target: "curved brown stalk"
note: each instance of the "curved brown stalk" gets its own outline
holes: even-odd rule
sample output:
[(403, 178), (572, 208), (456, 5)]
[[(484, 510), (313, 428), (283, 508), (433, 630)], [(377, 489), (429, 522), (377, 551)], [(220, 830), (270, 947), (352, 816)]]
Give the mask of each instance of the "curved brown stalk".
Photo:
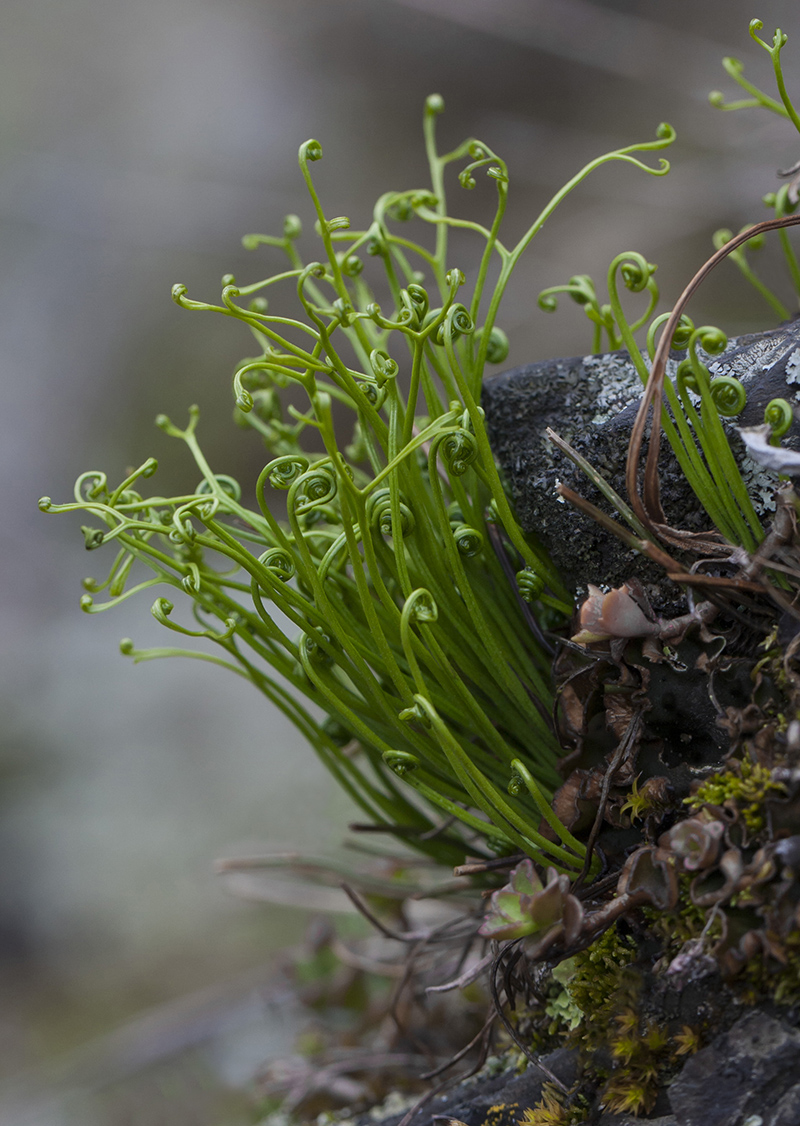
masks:
[[(630, 437), (626, 469), (626, 487), (630, 503), (637, 517), (653, 534), (677, 546), (691, 546), (695, 539), (694, 535), (669, 527), (661, 505), (658, 460), (660, 446), (663, 387), (672, 338), (688, 302), (711, 271), (733, 251), (761, 233), (800, 224), (800, 214), (765, 221), (754, 225), (730, 240), (707, 261), (694, 276), (683, 291), (664, 326), (654, 357), (649, 377)], [(643, 494), (639, 490), (638, 471), (649, 411), (652, 406), (653, 418), (645, 468)], [(699, 538), (706, 542), (708, 534), (701, 533)]]

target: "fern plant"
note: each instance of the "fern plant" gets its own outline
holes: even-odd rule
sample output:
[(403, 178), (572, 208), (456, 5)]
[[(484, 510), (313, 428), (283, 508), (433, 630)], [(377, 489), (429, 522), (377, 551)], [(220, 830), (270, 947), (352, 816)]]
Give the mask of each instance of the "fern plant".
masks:
[[(313, 139), (300, 147), (299, 162), (321, 242), (320, 261), (303, 262), (297, 247), (302, 222), (288, 215), (282, 236), (248, 235), (243, 245), (283, 254), (285, 269), (244, 286), (226, 274), (218, 305), (188, 298), (185, 285), (174, 286), (173, 298), (182, 308), (234, 317), (250, 330), (257, 353), (239, 364), (233, 377), (237, 422), (262, 436), (269, 458), (255, 485), (255, 506), (244, 504), (239, 483), (208, 466), (199, 443), (197, 407), (183, 428), (161, 415), (156, 425), (186, 445), (202, 477), (197, 487), (172, 498), (145, 492), (158, 464), (152, 457), (115, 485), (101, 471), (82, 474), (70, 503), (39, 502), (45, 512), (84, 512), (93, 522), (83, 529), (87, 549), (117, 549), (106, 580), (86, 579), (82, 608), (92, 615), (159, 587), (151, 613), (170, 632), (211, 643), (212, 651), (175, 647), (140, 650), (127, 638), (121, 652), (139, 661), (177, 655), (211, 661), (247, 679), (297, 725), (322, 760), (370, 821), (441, 862), (519, 851), (564, 873), (582, 870), (586, 849), (557, 819), (550, 808), (560, 750), (552, 727), (551, 649), (544, 632), (570, 616), (573, 602), (543, 548), (520, 531), (490, 452), (479, 398), (484, 368), (505, 358), (509, 346), (497, 319), (514, 267), (554, 209), (594, 170), (615, 161), (659, 177), (669, 170), (666, 159), (653, 168), (636, 155), (662, 150), (674, 141), (674, 130), (663, 124), (652, 141), (615, 150), (590, 162), (557, 193), (513, 247), (500, 239), (509, 186), (506, 163), (474, 138), (441, 155), (434, 134), (443, 99), (431, 95), (424, 107), (424, 133), (431, 178), (430, 188), (386, 193), (377, 201), (371, 220), (354, 230), (348, 218), (326, 216), (311, 174), (323, 150)], [(487, 226), (449, 213), (444, 175), (455, 162), (465, 163), (457, 179), (469, 191), (482, 171), (495, 189), (495, 212)], [(451, 261), (447, 237), (453, 228), (469, 232), (483, 243), (479, 266), (471, 284)], [(273, 313), (265, 298), (276, 286), (295, 291), (297, 315)], [(281, 390), (292, 384), (306, 393), (307, 410), (281, 404)], [(191, 610), (192, 625), (178, 623), (175, 605)], [(415, 219), (423, 235), (406, 233)]]
[[(606, 284), (609, 300), (603, 304), (590, 275), (574, 275), (567, 283), (548, 287), (539, 294), (539, 306), (546, 312), (555, 312), (562, 294), (582, 306), (593, 327), (592, 350), (625, 348), (644, 386), (652, 392), (651, 376), (656, 365), (660, 367), (658, 398), (667, 399), (659, 413), (659, 426), (668, 439), (679, 466), (723, 542), (754, 551), (764, 538), (764, 531), (722, 421), (738, 417), (746, 405), (746, 390), (740, 381), (726, 374), (712, 375), (705, 360), (723, 352), (729, 343), (724, 333), (712, 326), (696, 326), (683, 311), (665, 340), (670, 313), (653, 316), (659, 301), (659, 289), (654, 277), (657, 267), (636, 251), (618, 254), (608, 267)], [(688, 286), (683, 297), (688, 298), (707, 272), (727, 256), (780, 319), (789, 319), (791, 310), (755, 272), (747, 255), (764, 245), (764, 228), (777, 230), (796, 302), (800, 300), (800, 267), (786, 227), (800, 221), (792, 217), (800, 200), (800, 161), (780, 175), (789, 180), (779, 191), (765, 194), (764, 203), (774, 211), (774, 219), (753, 227), (745, 226), (737, 235), (723, 227), (712, 235), (716, 254)], [(771, 46), (759, 37), (763, 22), (754, 18), (749, 27), (751, 38), (770, 55), (780, 100), (771, 97), (744, 77), (743, 63), (731, 57), (722, 59), (725, 70), (750, 97), (727, 103), (722, 93), (714, 90), (708, 98), (717, 109), (732, 110), (760, 107), (788, 119), (800, 133), (800, 116), (787, 90), (780, 56), (789, 38), (777, 28)], [(598, 485), (641, 542), (653, 537), (640, 518), (588, 465), (580, 463), (573, 450), (560, 445)], [(764, 415), (774, 445), (789, 431), (794, 417), (791, 404), (780, 398), (767, 403)], [(629, 291), (647, 294), (646, 310), (634, 321), (629, 320), (620, 298), (620, 279)], [(686, 356), (676, 367), (673, 380), (664, 378), (666, 346), (686, 349)], [(643, 347), (635, 337), (640, 328), (646, 335)]]

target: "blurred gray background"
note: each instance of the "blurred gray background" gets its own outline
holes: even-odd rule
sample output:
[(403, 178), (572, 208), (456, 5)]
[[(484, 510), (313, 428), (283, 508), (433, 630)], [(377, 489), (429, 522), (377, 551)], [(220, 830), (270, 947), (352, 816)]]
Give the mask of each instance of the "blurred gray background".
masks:
[[(616, 164), (593, 175), (547, 225), (523, 264), (501, 322), (513, 341), (509, 364), (588, 350), (590, 333), (575, 305), (549, 317), (535, 308), (538, 290), (584, 271), (601, 280), (614, 253), (635, 248), (657, 263), (665, 308), (709, 251), (711, 232), (768, 216), (759, 199), (800, 153), (791, 125), (759, 111), (725, 115), (707, 106), (708, 89), (735, 90), (719, 64), (724, 53), (745, 59), (748, 76), (772, 91), (770, 61), (746, 34), (753, 15), (791, 35), (785, 55), (790, 88), (800, 101), (800, 10), (795, 0), (669, 0), (128, 0), (5, 0), (0, 15), (0, 401), (3, 553), (0, 928), (0, 1123), (113, 1125), (247, 1122), (245, 1087), (260, 1057), (282, 1047), (259, 992), (276, 949), (303, 933), (303, 911), (245, 903), (228, 897), (211, 872), (214, 858), (277, 843), (330, 851), (342, 835), (349, 812), (291, 728), (246, 685), (202, 665), (161, 662), (134, 667), (116, 651), (124, 634), (144, 645), (161, 641), (146, 596), (92, 619), (79, 611), (80, 578), (101, 571), (104, 560), (84, 554), (77, 518), (40, 515), (38, 496), (67, 500), (78, 472), (100, 467), (114, 480), (151, 453), (161, 459), (160, 488), (194, 486), (196, 475), (179, 446), (151, 425), (158, 411), (182, 420), (189, 402), (200, 403), (203, 446), (215, 468), (249, 482), (264, 461), (256, 438), (230, 425), (232, 367), (252, 347), (245, 329), (219, 317), (183, 312), (170, 301), (170, 284), (183, 280), (191, 295), (215, 300), (224, 271), (245, 282), (274, 271), (278, 258), (242, 251), (239, 237), (250, 230), (278, 233), (284, 213), (298, 210), (312, 228), (296, 163), (297, 146), (310, 135), (321, 140), (326, 157), (314, 170), (329, 213), (363, 221), (380, 192), (426, 183), (419, 121), (425, 95), (441, 92), (448, 108), (439, 125), (443, 146), (476, 134), (507, 159), (512, 179), (508, 229), (521, 231), (554, 190), (586, 161), (611, 147), (651, 138), (663, 118), (678, 129), (670, 176), (657, 180)], [(770, 326), (771, 316), (731, 268), (706, 285), (692, 313), (733, 333)], [(194, 1062), (176, 1075), (157, 1068), (188, 1049)], [(780, 275), (774, 245), (757, 263), (765, 276)]]

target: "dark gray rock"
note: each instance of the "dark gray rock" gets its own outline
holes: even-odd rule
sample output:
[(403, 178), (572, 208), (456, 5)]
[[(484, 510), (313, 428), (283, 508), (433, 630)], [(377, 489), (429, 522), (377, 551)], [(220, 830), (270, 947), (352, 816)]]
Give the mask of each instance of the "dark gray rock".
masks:
[(800, 1122), (800, 1083), (798, 1083), (785, 1094), (768, 1114), (762, 1115), (763, 1121), (763, 1126), (798, 1126)]
[[(634, 574), (642, 580), (661, 613), (677, 608), (665, 606), (661, 569), (627, 549), (621, 542), (555, 496), (555, 486), (559, 480), (611, 514), (612, 510), (588, 479), (545, 438), (548, 425), (570, 443), (625, 497), (625, 464), (629, 437), (643, 387), (626, 351), (600, 355), (560, 359), (524, 366), (486, 379), (482, 400), (493, 450), (504, 473), (523, 528), (541, 539), (569, 584), (581, 592), (589, 582), (617, 585)], [(800, 319), (769, 332), (732, 339), (721, 357), (703, 357), (713, 374), (730, 374), (741, 380), (747, 392), (747, 405), (735, 422), (739, 427), (761, 424), (766, 403), (779, 396), (800, 404)], [(678, 527), (695, 532), (709, 527), (710, 522), (682, 474), (667, 442), (663, 440), (660, 461), (664, 508), (669, 521)], [(750, 461), (733, 427), (728, 428), (757, 509), (767, 514), (774, 505), (773, 493), (777, 477)], [(800, 422), (796, 421), (783, 444), (800, 450)], [(675, 353), (668, 364), (672, 376), (682, 354)]]
[[(494, 1076), (481, 1074), (438, 1096), (421, 1108), (412, 1118), (410, 1126), (440, 1126), (449, 1118), (469, 1126), (517, 1126), (526, 1111), (542, 1101), (545, 1078), (538, 1068), (530, 1065), (521, 1075), (509, 1070)], [(542, 1059), (550, 1071), (568, 1087), (577, 1080), (580, 1068), (579, 1055), (576, 1051), (561, 1048)], [(671, 1114), (644, 1119), (626, 1114), (601, 1113), (590, 1119), (595, 1126), (682, 1126), (681, 1121)], [(374, 1112), (357, 1120), (356, 1126), (396, 1126), (403, 1117), (403, 1113), (377, 1120)]]
[[(541, 1100), (546, 1077), (537, 1067), (529, 1066), (521, 1075), (511, 1070), (495, 1076), (480, 1075), (436, 1097), (422, 1107), (411, 1120), (411, 1126), (430, 1126), (448, 1117), (471, 1126), (515, 1126), (525, 1110), (534, 1106)], [(578, 1052), (566, 1049), (560, 1049), (543, 1058), (545, 1064), (552, 1073), (568, 1087), (576, 1081), (579, 1071)], [(400, 1114), (381, 1120), (380, 1126), (396, 1126), (404, 1115)], [(367, 1119), (359, 1119), (359, 1126), (367, 1126)]]
[(800, 1032), (758, 1010), (744, 1016), (727, 1032), (689, 1059), (678, 1078), (671, 1085), (667, 1095), (679, 1126), (744, 1126), (750, 1116), (760, 1115), (763, 1126), (799, 1126), (797, 1081), (800, 1071)]
[[(750, 1010), (704, 1049), (688, 1059), (678, 1077), (660, 1095), (652, 1118), (638, 1118), (624, 1113), (596, 1112), (590, 1120), (594, 1126), (696, 1126), (800, 1126), (800, 1030), (760, 1010)], [(521, 1074), (509, 1070), (494, 1075), (484, 1072), (427, 1102), (414, 1116), (410, 1126), (436, 1126), (451, 1118), (470, 1126), (517, 1126), (525, 1111), (535, 1106), (542, 1098), (545, 1078), (539, 1069), (531, 1065)], [(578, 1052), (563, 1048), (543, 1058), (545, 1064), (568, 1088), (578, 1079), (581, 1065)], [(397, 1126), (403, 1113), (381, 1119), (379, 1109), (358, 1119), (355, 1126)]]
[(607, 1114), (601, 1116), (596, 1126), (680, 1126), (674, 1114), (645, 1119), (624, 1114)]

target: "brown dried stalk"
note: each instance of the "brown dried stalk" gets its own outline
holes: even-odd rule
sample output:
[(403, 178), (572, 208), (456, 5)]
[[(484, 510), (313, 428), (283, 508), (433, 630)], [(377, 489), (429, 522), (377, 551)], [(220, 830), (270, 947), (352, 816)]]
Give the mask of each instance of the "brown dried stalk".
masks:
[[(673, 309), (663, 329), (654, 357), (650, 374), (630, 437), (626, 469), (626, 487), (630, 503), (637, 517), (653, 534), (677, 546), (698, 547), (698, 536), (669, 527), (661, 505), (658, 466), (661, 430), (661, 415), (665, 374), (673, 335), (690, 299), (709, 274), (725, 257), (757, 235), (782, 228), (800, 224), (800, 214), (759, 222), (733, 238), (722, 247), (704, 264), (687, 285)], [(638, 470), (648, 417), (651, 407), (653, 412), (652, 425), (645, 466), (643, 493), (639, 489)]]

